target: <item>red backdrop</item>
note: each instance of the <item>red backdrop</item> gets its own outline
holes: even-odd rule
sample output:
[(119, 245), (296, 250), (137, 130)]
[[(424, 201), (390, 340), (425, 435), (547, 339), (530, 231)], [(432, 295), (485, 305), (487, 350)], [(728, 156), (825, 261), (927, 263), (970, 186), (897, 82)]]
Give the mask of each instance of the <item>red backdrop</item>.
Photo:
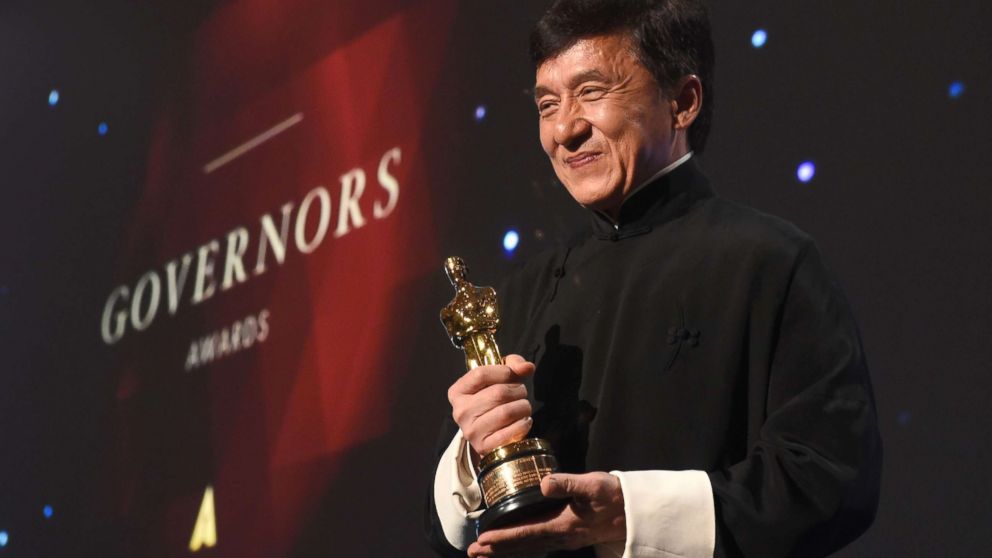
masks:
[[(110, 341), (120, 358), (119, 413), (119, 513), (131, 526), (131, 550), (141, 555), (189, 555), (188, 545), (206, 485), (214, 488), (219, 545), (201, 552), (226, 556), (280, 556), (289, 554), (306, 521), (337, 474), (337, 462), (351, 447), (387, 430), (392, 419), (388, 395), (398, 358), (407, 349), (412, 280), (441, 267), (428, 188), (431, 172), (422, 154), (431, 139), (423, 136), (455, 6), (454, 0), (357, 3), (345, 11), (332, 2), (251, 0), (222, 5), (198, 31), (186, 73), (189, 87), (177, 87), (163, 104), (152, 141), (146, 185), (126, 237), (118, 278), (127, 295), (108, 298)], [(282, 262), (277, 261), (275, 239), (286, 243)]]

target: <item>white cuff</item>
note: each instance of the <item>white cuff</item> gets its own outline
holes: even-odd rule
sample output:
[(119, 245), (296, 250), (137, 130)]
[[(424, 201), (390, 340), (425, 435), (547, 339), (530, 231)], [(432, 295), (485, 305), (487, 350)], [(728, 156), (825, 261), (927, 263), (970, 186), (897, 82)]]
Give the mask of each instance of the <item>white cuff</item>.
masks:
[[(706, 472), (693, 470), (679, 471), (652, 470), (628, 472), (610, 471), (619, 478), (624, 498), (627, 535), (621, 558), (712, 558), (715, 546), (715, 511), (710, 480)], [(620, 545), (604, 545), (596, 548), (600, 556), (619, 556)]]
[(469, 446), (460, 429), (441, 457), (436, 471), (433, 490), (435, 504), (445, 537), (452, 546), (461, 550), (466, 550), (470, 544), (476, 540), (476, 518), (481, 514), (481, 510), (475, 511), (481, 506), (482, 500), (481, 490), (478, 484), (471, 458)]

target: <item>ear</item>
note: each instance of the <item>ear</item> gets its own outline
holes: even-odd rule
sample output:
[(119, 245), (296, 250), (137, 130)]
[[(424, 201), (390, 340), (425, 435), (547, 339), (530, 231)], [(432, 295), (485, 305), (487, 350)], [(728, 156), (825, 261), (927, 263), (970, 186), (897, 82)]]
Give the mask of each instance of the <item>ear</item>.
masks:
[(699, 77), (695, 75), (687, 75), (680, 79), (674, 88), (671, 103), (673, 111), (673, 127), (677, 130), (687, 130), (696, 119), (702, 107), (703, 99), (703, 89)]

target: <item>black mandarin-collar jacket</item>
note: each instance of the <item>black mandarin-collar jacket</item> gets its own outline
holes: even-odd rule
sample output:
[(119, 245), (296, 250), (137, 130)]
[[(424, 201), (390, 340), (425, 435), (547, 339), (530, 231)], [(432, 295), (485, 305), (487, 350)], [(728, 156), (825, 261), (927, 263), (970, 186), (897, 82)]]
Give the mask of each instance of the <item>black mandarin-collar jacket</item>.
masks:
[[(826, 269), (812, 239), (789, 223), (716, 196), (692, 159), (633, 195), (623, 206), (616, 226), (601, 215), (592, 215), (592, 230), (568, 245), (542, 254), (522, 267), (498, 290), (504, 324), (497, 337), (503, 353), (518, 353), (538, 364), (530, 390), (535, 409), (533, 434), (550, 439), (566, 472), (692, 468), (708, 472), (714, 493), (717, 530), (716, 556), (815, 556), (828, 554), (860, 535), (872, 523), (879, 493), (881, 448), (870, 381), (857, 327), (842, 291)], [(436, 548), (450, 554), (430, 501), (427, 513), (428, 536)], [(445, 426), (438, 456), (456, 431), (453, 423)], [(591, 549), (554, 555), (592, 556)]]

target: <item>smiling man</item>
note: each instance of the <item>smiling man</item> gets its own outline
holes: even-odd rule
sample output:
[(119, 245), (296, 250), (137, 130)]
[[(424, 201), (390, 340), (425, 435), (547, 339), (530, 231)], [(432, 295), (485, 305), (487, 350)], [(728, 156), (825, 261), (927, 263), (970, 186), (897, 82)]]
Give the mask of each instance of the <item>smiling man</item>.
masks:
[[(427, 534), (435, 549), (447, 556), (594, 556), (603, 557), (818, 556), (831, 553), (860, 535), (872, 522), (878, 498), (881, 451), (871, 387), (857, 328), (845, 299), (809, 237), (789, 223), (716, 196), (693, 157), (704, 149), (712, 110), (713, 55), (707, 13), (698, 0), (558, 0), (538, 24), (531, 38), (541, 143), (560, 181), (579, 204), (590, 210), (591, 227), (574, 241), (536, 257), (505, 282), (499, 292), (504, 316), (499, 345), (522, 354), (508, 356), (505, 365), (477, 367), (454, 382), (448, 392), (453, 417), (443, 433), (427, 513)], [(481, 454), (529, 434), (550, 439), (564, 470), (541, 481), (543, 494), (569, 502), (560, 512), (474, 536), (481, 498), (474, 468)]]
[(666, 96), (652, 75), (638, 60), (637, 48), (632, 38), (624, 33), (583, 37), (537, 67), (535, 98), (539, 113), (541, 142), (559, 178), (576, 201), (588, 208), (599, 210), (616, 220), (621, 205), (637, 185), (645, 183), (654, 174), (686, 155), (689, 151), (687, 131), (701, 109), (702, 93), (699, 77), (688, 74), (672, 86), (673, 98)]

